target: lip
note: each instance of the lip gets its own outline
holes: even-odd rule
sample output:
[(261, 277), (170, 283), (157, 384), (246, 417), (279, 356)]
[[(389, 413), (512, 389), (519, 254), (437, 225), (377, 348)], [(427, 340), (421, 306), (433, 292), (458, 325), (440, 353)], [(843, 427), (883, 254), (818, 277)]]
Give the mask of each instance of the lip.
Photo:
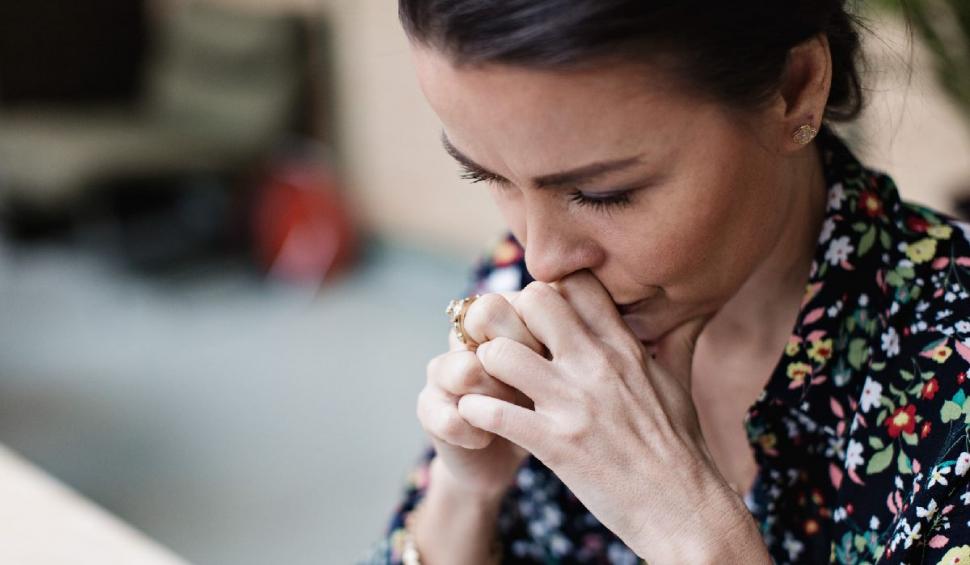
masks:
[(644, 303), (649, 300), (649, 298), (645, 298), (631, 303), (623, 304), (617, 304), (617, 309), (621, 315), (626, 315), (638, 309), (638, 307)]

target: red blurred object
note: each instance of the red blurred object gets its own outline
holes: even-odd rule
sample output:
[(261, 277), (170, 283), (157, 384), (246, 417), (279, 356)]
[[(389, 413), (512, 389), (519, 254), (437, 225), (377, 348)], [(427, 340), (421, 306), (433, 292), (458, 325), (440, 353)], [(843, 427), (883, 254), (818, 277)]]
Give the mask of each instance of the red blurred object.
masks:
[(258, 260), (271, 276), (291, 282), (319, 284), (350, 266), (356, 255), (357, 239), (350, 213), (341, 196), (335, 176), (329, 168), (316, 161), (291, 158), (277, 162), (256, 194), (253, 221), (254, 245)]

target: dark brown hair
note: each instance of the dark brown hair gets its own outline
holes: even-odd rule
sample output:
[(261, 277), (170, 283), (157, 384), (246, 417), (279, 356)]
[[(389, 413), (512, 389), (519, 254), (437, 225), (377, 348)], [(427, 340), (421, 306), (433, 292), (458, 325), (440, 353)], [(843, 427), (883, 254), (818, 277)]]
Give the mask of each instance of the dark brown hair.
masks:
[(606, 60), (653, 63), (665, 61), (664, 69), (691, 91), (741, 109), (756, 109), (779, 89), (789, 49), (821, 33), (829, 39), (833, 68), (830, 94), (824, 118), (831, 121), (848, 121), (858, 116), (864, 103), (860, 77), (860, 40), (857, 20), (846, 7), (846, 0), (720, 0), (399, 0), (399, 15), (410, 40), (444, 51), (458, 65), (498, 63), (541, 69), (568, 69), (600, 64)]

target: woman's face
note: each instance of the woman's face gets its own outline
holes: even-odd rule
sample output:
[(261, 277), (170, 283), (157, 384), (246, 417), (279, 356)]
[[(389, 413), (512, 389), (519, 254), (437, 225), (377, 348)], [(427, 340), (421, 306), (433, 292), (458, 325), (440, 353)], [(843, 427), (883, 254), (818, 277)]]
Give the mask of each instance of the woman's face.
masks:
[(414, 51), (419, 80), (426, 97), (442, 121), (446, 148), (491, 194), (514, 235), (525, 248), (527, 269), (535, 279), (551, 283), (581, 269), (589, 269), (606, 288), (641, 341), (653, 341), (688, 318), (713, 313), (732, 297), (770, 251), (782, 229), (792, 195), (785, 189), (785, 160), (770, 140), (777, 130), (771, 109), (743, 117), (714, 103), (695, 100), (661, 85), (670, 83), (640, 67), (605, 65), (600, 69), (556, 74), (507, 66), (457, 67), (437, 51), (415, 46)]

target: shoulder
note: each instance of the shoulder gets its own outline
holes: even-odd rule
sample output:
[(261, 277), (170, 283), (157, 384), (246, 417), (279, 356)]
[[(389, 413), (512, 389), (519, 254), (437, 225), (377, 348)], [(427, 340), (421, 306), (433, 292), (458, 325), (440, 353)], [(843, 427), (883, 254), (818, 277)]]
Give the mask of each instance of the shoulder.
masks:
[(472, 284), (469, 294), (480, 294), (520, 290), (532, 280), (525, 266), (524, 255), (524, 250), (511, 233), (506, 233), (489, 245), (479, 258), (473, 270)]

